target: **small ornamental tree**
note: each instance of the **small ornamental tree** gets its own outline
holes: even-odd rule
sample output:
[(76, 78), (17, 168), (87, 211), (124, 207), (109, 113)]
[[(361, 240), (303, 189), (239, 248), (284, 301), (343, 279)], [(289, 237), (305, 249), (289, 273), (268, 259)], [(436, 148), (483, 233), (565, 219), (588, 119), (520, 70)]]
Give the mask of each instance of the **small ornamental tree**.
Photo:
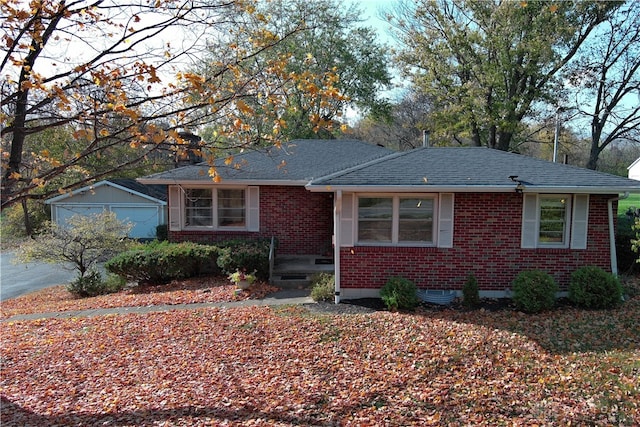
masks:
[[(16, 257), (21, 262), (39, 261), (55, 263), (71, 264), (72, 268), (79, 273), (75, 283), (94, 282), (99, 278), (95, 268), (97, 263), (106, 260), (117, 253), (126, 249), (128, 242), (126, 238), (132, 227), (132, 223), (126, 223), (117, 219), (115, 213), (105, 211), (101, 213), (86, 216), (76, 215), (69, 218), (65, 227), (51, 223), (49, 228), (34, 239), (24, 243), (17, 252)], [(81, 290), (78, 294), (84, 294)]]
[(464, 285), (462, 290), (463, 296), (463, 305), (468, 308), (473, 308), (477, 307), (480, 303), (479, 289), (478, 282), (476, 278), (473, 274), (470, 274), (467, 279)]

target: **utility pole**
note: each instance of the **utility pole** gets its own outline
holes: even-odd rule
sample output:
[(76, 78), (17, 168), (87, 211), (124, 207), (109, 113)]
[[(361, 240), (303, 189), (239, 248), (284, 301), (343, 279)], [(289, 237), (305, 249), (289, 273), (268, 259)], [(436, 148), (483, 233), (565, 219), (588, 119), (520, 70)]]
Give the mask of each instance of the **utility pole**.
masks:
[(560, 128), (560, 124), (559, 115), (563, 108), (559, 107), (558, 106), (556, 110), (555, 121), (554, 143), (553, 152), (553, 163), (557, 162), (558, 147)]

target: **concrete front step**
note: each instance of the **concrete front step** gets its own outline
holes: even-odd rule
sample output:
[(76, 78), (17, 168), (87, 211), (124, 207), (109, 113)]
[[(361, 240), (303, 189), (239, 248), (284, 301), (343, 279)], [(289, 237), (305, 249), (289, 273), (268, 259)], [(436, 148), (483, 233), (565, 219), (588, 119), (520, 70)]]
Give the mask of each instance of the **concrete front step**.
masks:
[(295, 280), (291, 279), (283, 279), (275, 278), (271, 280), (271, 284), (279, 288), (284, 289), (306, 289), (311, 288), (311, 279), (299, 279)]
[(334, 266), (333, 262), (330, 258), (311, 255), (304, 255), (302, 256), (283, 256), (277, 257), (271, 279), (271, 283), (275, 286), (285, 289), (305, 288), (310, 287), (312, 278), (315, 274), (324, 272), (334, 274)]

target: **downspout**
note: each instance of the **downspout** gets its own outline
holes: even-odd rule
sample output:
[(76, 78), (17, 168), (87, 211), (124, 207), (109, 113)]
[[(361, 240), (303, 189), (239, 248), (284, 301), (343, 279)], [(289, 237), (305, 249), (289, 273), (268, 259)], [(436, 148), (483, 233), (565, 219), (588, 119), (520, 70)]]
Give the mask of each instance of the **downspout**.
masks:
[(334, 299), (335, 304), (340, 304), (340, 257), (341, 225), (342, 192), (342, 190), (338, 190), (335, 194), (336, 195), (334, 203), (334, 275), (335, 288)]
[(611, 267), (611, 271), (616, 277), (618, 274), (617, 259), (616, 248), (615, 233), (614, 224), (613, 207), (613, 202), (625, 199), (629, 197), (629, 192), (626, 192), (622, 195), (624, 196), (612, 198), (608, 200), (608, 216), (609, 224), (610, 246)]

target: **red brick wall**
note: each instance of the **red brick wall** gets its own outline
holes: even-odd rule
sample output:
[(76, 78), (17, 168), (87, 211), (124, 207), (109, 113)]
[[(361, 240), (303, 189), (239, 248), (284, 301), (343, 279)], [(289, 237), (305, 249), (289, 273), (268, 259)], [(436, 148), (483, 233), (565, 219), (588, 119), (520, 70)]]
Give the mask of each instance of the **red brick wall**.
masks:
[(555, 249), (521, 249), (521, 224), (522, 196), (515, 194), (492, 193), (482, 194), (460, 193), (455, 195), (454, 248), (415, 248), (367, 247), (341, 248), (341, 288), (380, 288), (390, 276), (401, 276), (414, 281), (419, 288), (460, 290), (470, 272), (476, 276), (481, 290), (502, 291), (511, 287), (511, 282), (521, 270), (540, 269), (552, 274), (562, 289), (566, 289), (570, 275), (577, 267), (585, 265), (597, 265), (611, 272), (609, 247), (607, 200), (615, 195), (590, 197), (588, 237), (587, 250)]
[(321, 193), (311, 193), (303, 187), (285, 186), (261, 186), (260, 191), (260, 232), (204, 231), (169, 231), (169, 240), (176, 241), (215, 242), (235, 238), (250, 238), (275, 236), (278, 240), (277, 255), (294, 254), (308, 254), (323, 255), (332, 251), (331, 241), (333, 232), (333, 200), (331, 194)]

